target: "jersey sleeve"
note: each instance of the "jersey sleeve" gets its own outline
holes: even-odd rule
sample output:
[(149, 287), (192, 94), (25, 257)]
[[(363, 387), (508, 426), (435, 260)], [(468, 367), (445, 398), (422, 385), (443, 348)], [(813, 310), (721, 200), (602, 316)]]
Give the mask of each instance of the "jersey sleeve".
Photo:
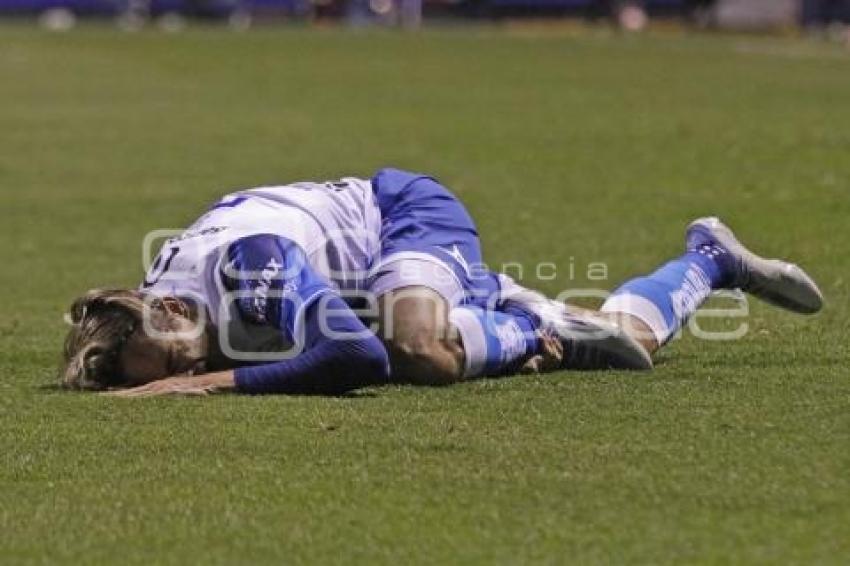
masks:
[[(306, 309), (306, 349), (295, 357), (268, 364), (235, 368), (234, 374), (237, 391), (250, 394), (340, 394), (364, 386), (386, 384), (390, 377), (389, 359), (385, 348), (378, 338), (370, 332), (338, 296), (328, 296), (326, 315), (321, 314), (320, 304), (314, 304)], [(326, 328), (336, 334), (335, 338), (323, 332), (319, 320), (320, 316), (325, 316)]]
[(304, 316), (308, 307), (324, 294), (334, 292), (325, 278), (314, 271), (302, 249), (291, 241), (280, 236), (269, 234), (259, 234), (239, 239), (229, 245), (221, 269), (221, 275), (225, 289), (234, 295), (234, 302), (240, 316), (249, 323), (261, 325), (270, 325), (282, 331), (290, 342), (297, 343), (297, 337), (303, 336)]

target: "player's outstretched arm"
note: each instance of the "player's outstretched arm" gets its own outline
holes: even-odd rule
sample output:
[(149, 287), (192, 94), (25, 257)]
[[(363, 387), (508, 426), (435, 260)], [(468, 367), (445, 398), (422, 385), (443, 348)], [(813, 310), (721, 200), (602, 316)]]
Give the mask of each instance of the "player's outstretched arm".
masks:
[(167, 395), (205, 395), (210, 393), (232, 391), (251, 394), (313, 394), (336, 395), (364, 386), (386, 383), (389, 379), (389, 366), (386, 351), (380, 341), (366, 329), (363, 324), (340, 298), (331, 295), (326, 301), (314, 303), (305, 313), (306, 345), (304, 351), (295, 357), (277, 362), (196, 376), (167, 378), (129, 389), (109, 392), (105, 395), (124, 397), (137, 397)]
[(188, 377), (171, 377), (154, 381), (134, 388), (113, 390), (101, 394), (105, 396), (120, 397), (144, 397), (170, 395), (203, 396), (211, 393), (231, 391), (235, 389), (235, 380), (234, 371), (229, 370)]
[(379, 339), (367, 329), (346, 304), (336, 295), (328, 295), (325, 300), (317, 302), (307, 309), (305, 324), (306, 350), (293, 358), (269, 364), (238, 368), (235, 372), (235, 383), (237, 391), (253, 394), (280, 393), (291, 394), (339, 394), (364, 386), (388, 383), (390, 375), (387, 352)]

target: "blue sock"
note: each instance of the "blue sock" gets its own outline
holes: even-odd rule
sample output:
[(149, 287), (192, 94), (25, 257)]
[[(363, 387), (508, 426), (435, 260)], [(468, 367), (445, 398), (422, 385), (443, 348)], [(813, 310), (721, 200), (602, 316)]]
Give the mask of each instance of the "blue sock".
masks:
[(539, 353), (539, 341), (536, 335), (536, 326), (530, 318), (520, 313), (509, 314), (504, 312), (488, 310), (473, 306), (459, 306), (451, 310), (450, 322), (457, 328), (463, 343), (466, 361), (464, 376), (469, 377), (505, 375), (516, 372), (529, 356)]
[(603, 304), (601, 311), (626, 313), (636, 317), (645, 323), (653, 332), (659, 344), (664, 344), (684, 325), (693, 313), (705, 302), (712, 290), (724, 287), (730, 279), (732, 266), (725, 254), (715, 253), (711, 245), (687, 253), (665, 264), (650, 275), (633, 279), (620, 286)]

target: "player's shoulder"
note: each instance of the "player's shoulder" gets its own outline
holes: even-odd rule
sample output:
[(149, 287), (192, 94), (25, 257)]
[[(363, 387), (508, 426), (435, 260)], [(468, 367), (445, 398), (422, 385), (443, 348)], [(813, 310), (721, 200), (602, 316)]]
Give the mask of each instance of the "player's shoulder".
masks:
[(268, 233), (259, 233), (240, 236), (226, 245), (224, 250), (221, 271), (227, 288), (238, 288), (241, 282), (259, 277), (270, 280), (280, 280), (294, 277), (308, 266), (306, 255), (299, 245), (290, 239), (278, 234)]
[(292, 316), (315, 295), (330, 289), (328, 283), (313, 270), (304, 251), (293, 241), (277, 234), (264, 233), (245, 236), (230, 243), (224, 251), (219, 274), (225, 289), (230, 294), (242, 318), (249, 322), (259, 324), (271, 324), (280, 328), (293, 326)]

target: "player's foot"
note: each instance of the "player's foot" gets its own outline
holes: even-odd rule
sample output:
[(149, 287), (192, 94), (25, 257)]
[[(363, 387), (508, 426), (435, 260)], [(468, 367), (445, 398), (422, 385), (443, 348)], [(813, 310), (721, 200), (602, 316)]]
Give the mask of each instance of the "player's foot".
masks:
[(560, 365), (562, 369), (590, 370), (601, 369), (618, 369), (647, 370), (652, 369), (653, 365), (650, 355), (644, 347), (619, 326), (608, 320), (589, 311), (572, 312), (565, 304), (552, 300), (537, 292), (522, 288), (514, 284), (513, 290), (504, 299), (503, 305), (507, 309), (515, 308), (534, 317), (542, 331), (558, 338), (563, 346), (563, 359)]
[(587, 312), (579, 313), (567, 313), (559, 319), (551, 320), (551, 325), (564, 346), (564, 358), (561, 368), (583, 370), (608, 369), (651, 370), (653, 365), (650, 355), (644, 347), (615, 323)]
[(686, 248), (690, 251), (704, 251), (713, 255), (730, 271), (730, 280), (726, 287), (731, 288), (738, 288), (774, 305), (800, 313), (814, 313), (822, 309), (823, 297), (815, 282), (797, 265), (778, 259), (768, 259), (757, 255), (746, 248), (735, 236), (732, 230), (715, 217), (706, 217), (695, 220), (688, 226), (686, 234)]

